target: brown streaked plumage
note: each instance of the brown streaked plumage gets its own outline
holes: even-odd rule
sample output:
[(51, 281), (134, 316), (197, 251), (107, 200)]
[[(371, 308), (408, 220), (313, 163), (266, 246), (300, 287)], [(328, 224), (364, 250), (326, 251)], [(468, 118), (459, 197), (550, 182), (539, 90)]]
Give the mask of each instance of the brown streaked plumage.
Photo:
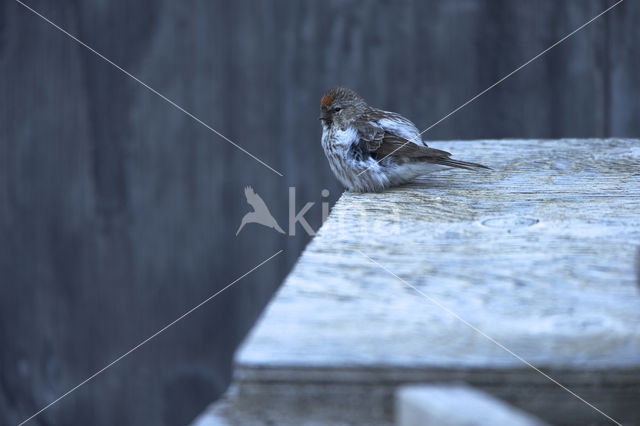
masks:
[(322, 145), (332, 170), (347, 189), (359, 192), (380, 191), (388, 187), (405, 183), (440, 166), (446, 166), (474, 170), (490, 168), (484, 165), (452, 159), (450, 153), (429, 147), (422, 139), (418, 130), (412, 122), (399, 114), (371, 107), (353, 90), (342, 87), (335, 87), (327, 91), (321, 99), (321, 118), (323, 125)]

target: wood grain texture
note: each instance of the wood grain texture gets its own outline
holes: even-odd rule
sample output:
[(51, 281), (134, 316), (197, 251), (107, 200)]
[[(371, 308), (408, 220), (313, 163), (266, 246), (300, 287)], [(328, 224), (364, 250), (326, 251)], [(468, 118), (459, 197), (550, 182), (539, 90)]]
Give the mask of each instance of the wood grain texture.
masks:
[[(608, 424), (606, 419), (477, 332), (482, 331), (529, 362), (542, 369), (617, 420), (634, 424), (640, 421), (636, 404), (640, 394), (640, 291), (636, 284), (635, 258), (640, 239), (640, 140), (513, 140), (433, 143), (434, 147), (452, 152), (458, 157), (490, 165), (494, 170), (486, 174), (455, 170), (441, 171), (410, 185), (376, 194), (344, 193), (316, 238), (310, 243), (237, 356), (239, 394), (238, 405), (244, 409), (262, 398), (274, 402), (273, 392), (293, 398), (306, 385), (317, 387), (306, 402), (307, 409), (321, 417), (323, 409), (339, 411), (339, 401), (322, 395), (331, 394), (331, 386), (352, 386), (354, 393), (377, 392), (381, 421), (388, 417), (389, 397), (397, 383), (464, 380), (556, 424)], [(367, 255), (423, 293), (426, 298), (368, 259)], [(358, 419), (346, 410), (344, 422)], [(464, 324), (447, 310), (469, 322), (476, 330)], [(290, 409), (287, 404), (273, 411)]]

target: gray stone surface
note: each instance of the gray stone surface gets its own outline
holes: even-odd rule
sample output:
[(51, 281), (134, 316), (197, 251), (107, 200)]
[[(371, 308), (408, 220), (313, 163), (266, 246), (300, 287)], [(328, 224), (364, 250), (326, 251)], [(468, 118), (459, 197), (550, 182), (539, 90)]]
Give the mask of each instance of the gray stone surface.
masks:
[[(443, 309), (442, 306), (562, 383), (618, 421), (640, 423), (640, 296), (635, 281), (635, 253), (640, 241), (640, 140), (564, 140), (513, 140), (436, 143), (432, 146), (456, 152), (458, 158), (489, 164), (495, 171), (481, 174), (455, 170), (439, 172), (411, 185), (376, 194), (344, 193), (316, 238), (312, 241), (236, 357), (237, 394), (212, 410), (212, 418), (228, 411), (240, 415), (251, 407), (263, 405), (260, 416), (275, 415), (278, 424), (293, 424), (302, 418), (314, 425), (330, 416), (351, 424), (385, 424), (392, 420), (392, 394), (399, 384), (425, 382), (465, 382), (556, 424), (608, 424), (606, 418)], [(421, 295), (362, 254), (366, 254), (427, 296)], [(302, 415), (290, 423), (282, 420), (295, 413)]]
[(494, 426), (498, 425), (519, 426), (542, 426), (546, 424), (529, 414), (516, 409), (503, 402), (484, 393), (465, 386), (439, 385), (412, 385), (400, 387), (396, 393), (395, 406), (395, 425), (400, 426)]

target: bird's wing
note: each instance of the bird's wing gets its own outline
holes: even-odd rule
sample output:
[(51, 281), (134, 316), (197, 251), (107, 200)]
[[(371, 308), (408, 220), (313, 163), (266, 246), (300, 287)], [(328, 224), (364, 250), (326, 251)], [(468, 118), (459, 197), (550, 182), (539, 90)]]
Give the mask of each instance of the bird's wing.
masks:
[(356, 122), (358, 137), (357, 147), (359, 152), (367, 152), (379, 162), (388, 157), (413, 158), (419, 161), (472, 170), (483, 169), (490, 169), (489, 167), (479, 164), (452, 159), (450, 153), (445, 151), (428, 147), (421, 138), (413, 123), (403, 117), (393, 113), (376, 110), (382, 118), (375, 120), (376, 116), (364, 116)]
[(425, 145), (420, 145), (404, 138), (388, 132), (385, 132), (382, 144), (375, 154), (380, 158), (391, 156), (420, 158), (430, 162), (439, 162), (435, 160), (451, 157), (450, 153), (445, 151), (429, 147)]
[(358, 145), (368, 152), (376, 152), (382, 146), (385, 135), (385, 130), (375, 122), (364, 120), (358, 120), (355, 124), (358, 136)]
[(430, 162), (439, 162), (438, 160), (447, 158), (452, 154), (441, 150), (430, 148), (423, 142), (415, 125), (405, 118), (397, 114), (378, 110), (374, 110), (362, 116), (355, 124), (358, 132), (358, 144), (360, 148), (373, 154), (379, 160), (388, 156), (423, 158)]
[(411, 121), (399, 114), (392, 112), (372, 108), (364, 114), (369, 120), (375, 122), (386, 131), (393, 134), (406, 139), (418, 145), (422, 145), (426, 146), (417, 127)]

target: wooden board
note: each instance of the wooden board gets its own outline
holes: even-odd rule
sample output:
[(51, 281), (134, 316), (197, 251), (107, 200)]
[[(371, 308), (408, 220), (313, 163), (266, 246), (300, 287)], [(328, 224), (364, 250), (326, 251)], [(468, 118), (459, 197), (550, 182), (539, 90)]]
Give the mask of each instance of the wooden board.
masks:
[[(621, 421), (640, 421), (636, 405), (640, 394), (640, 295), (636, 281), (635, 258), (640, 242), (640, 141), (636, 140), (502, 140), (433, 143), (435, 147), (453, 152), (456, 158), (488, 164), (495, 170), (484, 174), (450, 169), (421, 179), (414, 184), (377, 194), (344, 193), (316, 238), (311, 242), (236, 358), (241, 393), (265, 396), (273, 392), (298, 397), (303, 386), (319, 386), (315, 395), (326, 409), (339, 401), (327, 401), (330, 387), (351, 385), (356, 394), (387, 388), (388, 394), (378, 400), (383, 407), (398, 383), (421, 381), (467, 381), (557, 424), (602, 423), (607, 419), (479, 333), (478, 329)], [(380, 420), (389, 414), (390, 407), (381, 410)], [(393, 273), (396, 277), (371, 261), (367, 255)], [(421, 291), (423, 296), (402, 282), (400, 278)], [(313, 413), (313, 402), (306, 406)]]

